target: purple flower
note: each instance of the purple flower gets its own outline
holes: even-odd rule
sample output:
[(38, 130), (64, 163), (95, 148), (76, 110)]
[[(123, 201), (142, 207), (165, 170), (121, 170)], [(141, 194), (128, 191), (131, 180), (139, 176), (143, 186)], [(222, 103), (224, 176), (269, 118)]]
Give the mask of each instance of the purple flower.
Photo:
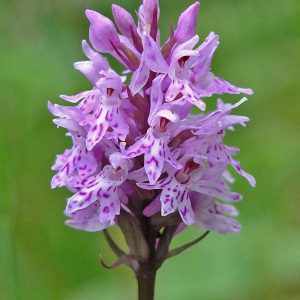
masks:
[(73, 228), (90, 232), (95, 232), (103, 230), (110, 226), (114, 224), (113, 222), (109, 222), (109, 221), (103, 223), (99, 221), (100, 209), (99, 204), (98, 202), (83, 209), (78, 210), (72, 213), (72, 216), (64, 223), (67, 225)]
[(211, 63), (213, 55), (219, 44), (219, 39), (217, 35), (211, 32), (204, 42), (198, 49), (197, 57), (196, 57), (193, 68), (193, 72), (190, 76), (190, 79), (196, 91), (204, 97), (209, 97), (215, 94), (221, 94), (225, 93), (234, 94), (238, 94), (242, 93), (252, 95), (253, 91), (250, 89), (240, 88), (233, 85), (227, 82), (221, 78), (215, 76), (211, 71)]
[(248, 94), (252, 94), (252, 89), (247, 89), (239, 88), (214, 75), (210, 72), (212, 56), (218, 44), (218, 37), (212, 32), (207, 38), (204, 43), (200, 45), (197, 49), (193, 50), (193, 48), (199, 39), (198, 36), (195, 36), (180, 46), (176, 47), (171, 57), (169, 76), (172, 81), (166, 93), (166, 101), (174, 103), (186, 102), (187, 101), (196, 106), (201, 110), (204, 111), (206, 106), (201, 97), (209, 97), (215, 94), (224, 94), (222, 93), (236, 94), (243, 93)]
[(215, 202), (212, 197), (208, 197), (204, 195), (194, 193), (191, 196), (192, 206), (194, 211), (195, 217), (195, 225), (201, 228), (211, 231), (216, 231), (222, 234), (236, 233), (240, 233), (241, 226), (239, 222), (232, 218), (238, 215), (239, 213), (235, 207), (229, 204), (220, 204)]
[(119, 162), (123, 160), (119, 160), (113, 164), (115, 166), (108, 165), (101, 171), (99, 175), (90, 177), (84, 184), (80, 191), (69, 199), (67, 205), (65, 212), (66, 216), (72, 217), (74, 212), (88, 208), (92, 206), (97, 207), (100, 223), (114, 222), (116, 215), (120, 215), (121, 201), (125, 203), (127, 202), (127, 198), (120, 186), (124, 183), (127, 177), (129, 167), (129, 163), (125, 162)]
[(144, 154), (144, 167), (150, 183), (155, 183), (161, 175), (163, 168), (165, 162), (166, 162), (176, 169), (180, 169), (181, 165), (177, 162), (170, 150), (168, 146), (168, 142), (170, 141), (170, 136), (169, 131), (171, 131), (173, 126), (168, 123), (172, 122), (176, 122), (177, 119), (175, 114), (169, 111), (160, 111), (158, 114), (158, 122), (153, 124), (155, 125), (149, 128), (147, 132), (144, 137), (143, 137), (125, 151), (126, 158), (132, 158)]
[(120, 108), (123, 100), (122, 89), (122, 82), (119, 76), (114, 73), (106, 73), (103, 78), (102, 78), (97, 82), (97, 86), (102, 93), (101, 97), (97, 107), (94, 112), (93, 116), (88, 115), (83, 123), (84, 124), (90, 124), (90, 129), (88, 133), (86, 142), (88, 150), (93, 149), (95, 145), (101, 141), (110, 127), (117, 137), (124, 141), (128, 133), (128, 126), (125, 121), (124, 117)]
[[(252, 90), (238, 87), (215, 75), (211, 69), (212, 58), (219, 44), (219, 37), (213, 32), (200, 44), (196, 32), (199, 2), (194, 3), (180, 15), (176, 30), (172, 31), (166, 42), (161, 46), (158, 24), (160, 12), (158, 0), (144, 0), (138, 11), (137, 21), (132, 17), (128, 11), (117, 5), (111, 6), (116, 25), (106, 17), (92, 10), (87, 10), (86, 15), (90, 23), (89, 37), (92, 48), (86, 41), (82, 41), (82, 49), (88, 60), (75, 63), (74, 67), (82, 73), (91, 83), (91, 89), (71, 96), (61, 95), (61, 99), (69, 105), (49, 104), (49, 109), (55, 117), (54, 124), (66, 130), (72, 141), (72, 146), (57, 157), (52, 169), (57, 172), (51, 182), (52, 188), (66, 186), (73, 194), (68, 200), (65, 214), (68, 218), (66, 224), (74, 228), (89, 231), (99, 231), (115, 224), (119, 226), (127, 238), (128, 230), (138, 236), (140, 228), (134, 227), (146, 218), (148, 226), (157, 217), (160, 221), (157, 237), (163, 227), (167, 228), (171, 217), (177, 221), (175, 234), (181, 232), (188, 224), (224, 234), (240, 232), (240, 225), (234, 218), (239, 213), (232, 204), (241, 200), (243, 196), (230, 190), (233, 179), (228, 170), (229, 165), (252, 185), (256, 185), (254, 177), (243, 170), (234, 156), (238, 154), (239, 149), (224, 144), (224, 135), (239, 125), (244, 126), (250, 120), (246, 117), (232, 114), (233, 110), (248, 99), (244, 98), (234, 104), (225, 104), (219, 99), (214, 111), (206, 112), (206, 98), (216, 94), (252, 94)], [(110, 54), (125, 67), (121, 75), (114, 71), (101, 53)], [(192, 107), (198, 107), (203, 113), (195, 115), (191, 113)], [(131, 235), (128, 243), (131, 248)], [(124, 225), (124, 215), (127, 219)], [(126, 222), (130, 220), (130, 227)]]
[(170, 55), (170, 61), (169, 66), (166, 62), (158, 45), (150, 36), (144, 35), (143, 40), (144, 50), (139, 67), (134, 73), (131, 85), (131, 89), (135, 94), (144, 87), (149, 77), (150, 71), (158, 73), (167, 74), (163, 79), (168, 82), (168, 87), (166, 91), (165, 100), (174, 104), (183, 104), (187, 102), (196, 106), (204, 112), (206, 106), (201, 97), (209, 97), (215, 94), (224, 94), (222, 93), (236, 94), (243, 93), (248, 94), (252, 94), (252, 90), (237, 87), (219, 77), (217, 77), (210, 71), (211, 62), (213, 54), (217, 47), (218, 43), (218, 36), (212, 33), (207, 37), (204, 43), (200, 45), (197, 49), (193, 49), (200, 39), (196, 34), (184, 43), (176, 45)]
[(65, 185), (75, 177), (73, 176), (79, 176), (79, 178), (84, 179), (96, 172), (97, 166), (97, 162), (92, 152), (89, 152), (86, 148), (85, 143), (85, 139), (82, 137), (73, 137), (73, 146), (71, 149), (67, 149), (62, 155), (58, 155), (55, 163), (52, 169), (59, 172), (53, 177), (51, 184), (51, 188), (61, 187)]
[(138, 183), (138, 186), (145, 189), (163, 189), (160, 197), (161, 205), (161, 213), (163, 217), (178, 210), (184, 223), (190, 225), (195, 223), (195, 214), (192, 207), (190, 197), (190, 192), (198, 192), (199, 194), (217, 198), (224, 201), (238, 201), (242, 199), (241, 195), (230, 191), (228, 187), (221, 178), (220, 174), (210, 179), (205, 178), (205, 170), (203, 170), (204, 166), (203, 162), (199, 163), (199, 159), (195, 161), (191, 159), (186, 161), (184, 168), (176, 172), (172, 171), (163, 179), (155, 184)]
[(189, 120), (187, 119), (185, 124), (181, 127), (184, 129), (188, 128), (193, 130), (195, 136), (193, 141), (187, 141), (183, 146), (189, 154), (202, 156), (206, 158), (211, 169), (217, 170), (220, 168), (225, 170), (229, 164), (241, 175), (246, 178), (251, 186), (255, 186), (256, 182), (254, 177), (246, 172), (240, 167), (240, 163), (232, 158), (232, 156), (237, 154), (240, 150), (238, 148), (230, 147), (224, 145), (223, 140), (225, 129), (232, 129), (234, 125), (240, 124), (240, 125), (245, 126), (245, 122), (249, 121), (248, 117), (229, 115), (230, 111), (243, 103), (248, 99), (244, 98), (234, 105), (227, 104), (225, 105), (220, 99), (218, 102), (218, 110), (207, 116), (194, 116)]

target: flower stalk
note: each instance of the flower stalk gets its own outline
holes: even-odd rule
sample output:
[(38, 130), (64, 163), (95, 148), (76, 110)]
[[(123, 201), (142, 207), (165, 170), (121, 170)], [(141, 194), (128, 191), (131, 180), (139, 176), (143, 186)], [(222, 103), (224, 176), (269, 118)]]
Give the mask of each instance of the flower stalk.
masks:
[(155, 288), (156, 270), (150, 270), (152, 269), (150, 263), (151, 263), (150, 261), (148, 265), (143, 266), (143, 271), (141, 271), (141, 274), (137, 275), (138, 289), (138, 299), (141, 300), (154, 300)]

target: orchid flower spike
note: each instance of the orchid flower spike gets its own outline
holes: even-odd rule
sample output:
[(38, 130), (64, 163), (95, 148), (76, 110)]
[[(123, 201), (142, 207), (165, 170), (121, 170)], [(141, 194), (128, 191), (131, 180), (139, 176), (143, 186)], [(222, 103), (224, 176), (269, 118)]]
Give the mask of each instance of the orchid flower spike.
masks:
[[(240, 162), (234, 157), (240, 152), (238, 148), (226, 145), (224, 139), (226, 133), (247, 124), (250, 118), (232, 113), (237, 108), (247, 102), (245, 97), (231, 105), (218, 99), (211, 111), (207, 111), (208, 98), (214, 95), (229, 94), (252, 94), (252, 89), (239, 87), (214, 74), (211, 67), (213, 56), (219, 45), (219, 36), (212, 31), (200, 45), (196, 31), (200, 2), (195, 2), (180, 15), (176, 30), (172, 30), (166, 42), (161, 46), (158, 23), (160, 12), (158, 0), (143, 0), (136, 21), (126, 9), (114, 4), (112, 10), (117, 29), (112, 21), (96, 11), (87, 10), (86, 15), (90, 23), (89, 38), (91, 45), (86, 41), (82, 42), (83, 51), (87, 59), (74, 64), (75, 69), (80, 71), (89, 81), (91, 85), (89, 89), (71, 96), (65, 95), (59, 97), (69, 105), (47, 104), (54, 117), (54, 124), (64, 129), (73, 144), (56, 157), (52, 170), (56, 172), (51, 181), (51, 188), (66, 187), (72, 194), (68, 200), (65, 212), (67, 225), (76, 229), (92, 232), (104, 230), (107, 240), (119, 259), (113, 266), (124, 263), (131, 267), (140, 281), (152, 282), (149, 278), (166, 259), (182, 251), (188, 246), (169, 252), (169, 246), (173, 236), (183, 232), (186, 227), (191, 226), (223, 234), (238, 233), (242, 227), (235, 218), (238, 214), (235, 204), (242, 200), (242, 195), (231, 190), (234, 179), (228, 169), (232, 169), (252, 186), (256, 184), (255, 178), (243, 169)], [(129, 249), (128, 254), (119, 248), (108, 234), (107, 229), (115, 225), (120, 227)], [(114, 70), (102, 53), (109, 54), (120, 62), (124, 68), (121, 74)], [(200, 114), (191, 113), (194, 108), (200, 109)]]

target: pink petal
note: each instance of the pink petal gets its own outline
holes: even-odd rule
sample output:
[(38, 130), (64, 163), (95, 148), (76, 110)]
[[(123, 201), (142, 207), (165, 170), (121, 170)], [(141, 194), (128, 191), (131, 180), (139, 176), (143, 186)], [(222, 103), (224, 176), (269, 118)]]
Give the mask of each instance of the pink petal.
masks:
[(116, 23), (121, 32), (127, 37), (131, 38), (131, 30), (136, 30), (136, 26), (134, 20), (129, 12), (120, 6), (113, 4), (112, 7), (112, 12)]
[(169, 68), (161, 53), (161, 51), (156, 42), (150, 37), (146, 35), (144, 35), (143, 39), (144, 49), (145, 61), (148, 67), (153, 71), (159, 73), (167, 73)]
[(176, 40), (181, 43), (186, 41), (193, 37), (195, 35), (196, 31), (198, 15), (198, 12), (200, 4), (199, 2), (195, 2), (195, 3), (185, 10), (180, 16), (178, 22), (177, 29), (175, 33)]

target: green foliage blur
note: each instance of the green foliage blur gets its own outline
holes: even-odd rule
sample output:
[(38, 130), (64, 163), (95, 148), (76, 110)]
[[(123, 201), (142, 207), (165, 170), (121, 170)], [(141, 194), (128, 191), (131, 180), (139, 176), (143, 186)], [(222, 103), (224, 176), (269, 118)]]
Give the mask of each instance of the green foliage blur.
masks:
[[(249, 116), (251, 121), (246, 128), (240, 128), (227, 136), (226, 143), (241, 147), (240, 159), (244, 168), (257, 177), (257, 187), (253, 189), (239, 177), (233, 188), (244, 195), (244, 200), (238, 206), (243, 229), (240, 235), (223, 236), (213, 232), (203, 242), (165, 264), (159, 272), (157, 280), (157, 299), (168, 300), (222, 300), (249, 299), (300, 300), (300, 203), (299, 199), (300, 159), (300, 82), (300, 0), (202, 0), (198, 29), (202, 41), (211, 30), (220, 35), (221, 44), (212, 65), (215, 73), (240, 86), (253, 88), (255, 93), (248, 102), (238, 109), (238, 113)], [(88, 24), (83, 11), (89, 7), (111, 17), (111, 0), (0, 0), (0, 235), (0, 299), (60, 299), (71, 300), (118, 299), (131, 300), (136, 298), (136, 288), (133, 274), (125, 266), (113, 271), (104, 270), (97, 259), (100, 252), (107, 262), (113, 262), (115, 258), (106, 244), (101, 233), (85, 233), (65, 227), (63, 212), (68, 191), (50, 189), (50, 181), (53, 173), (50, 169), (56, 154), (71, 144), (63, 129), (56, 129), (47, 108), (47, 101), (59, 102), (58, 94), (73, 94), (90, 88), (89, 83), (80, 73), (72, 70), (72, 63), (83, 59), (80, 42), (88, 37)], [(162, 41), (167, 37), (170, 23), (176, 24), (176, 18), (183, 9), (191, 4), (191, 0), (161, 0), (161, 21)], [(202, 232), (192, 227), (174, 241), (174, 246), (190, 240)], [(114, 0), (134, 13), (140, 3), (136, 0)], [(111, 231), (124, 248), (124, 242), (116, 228)], [(225, 96), (226, 101), (238, 101), (240, 96)], [(210, 109), (215, 106), (215, 98), (208, 100)], [(112, 62), (114, 67), (120, 71), (120, 66)]]

